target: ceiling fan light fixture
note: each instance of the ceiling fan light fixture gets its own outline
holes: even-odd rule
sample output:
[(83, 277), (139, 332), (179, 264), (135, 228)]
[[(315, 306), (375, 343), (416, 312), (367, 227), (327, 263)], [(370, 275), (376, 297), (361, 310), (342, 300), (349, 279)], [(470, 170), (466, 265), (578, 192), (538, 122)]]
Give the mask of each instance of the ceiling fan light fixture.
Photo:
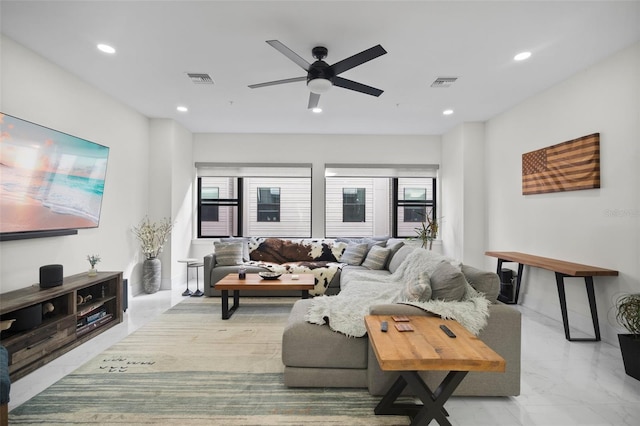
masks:
[(322, 94), (327, 92), (333, 85), (331, 81), (327, 79), (323, 78), (316, 78), (308, 81), (307, 85), (310, 91), (317, 94)]
[(318, 114), (322, 112), (322, 108), (318, 107), (314, 107), (313, 109), (312, 107), (312, 112)]

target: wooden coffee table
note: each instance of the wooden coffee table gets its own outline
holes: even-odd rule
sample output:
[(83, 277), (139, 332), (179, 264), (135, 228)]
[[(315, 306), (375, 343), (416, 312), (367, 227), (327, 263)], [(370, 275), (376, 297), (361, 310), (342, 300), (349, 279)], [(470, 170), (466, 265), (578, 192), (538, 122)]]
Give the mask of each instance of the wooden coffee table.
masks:
[[(396, 328), (392, 316), (383, 315), (365, 316), (365, 321), (370, 341), (382, 370), (387, 371), (399, 371), (400, 375), (375, 409), (375, 414), (407, 415), (412, 418), (411, 425), (427, 425), (435, 418), (440, 425), (452, 425), (445, 416), (449, 415), (444, 408), (445, 403), (469, 371), (504, 372), (506, 365), (505, 360), (457, 322), (430, 316), (409, 316), (409, 322), (415, 331), (400, 332)], [(431, 390), (417, 372), (427, 370), (444, 370), (450, 371), (435, 391)], [(424, 405), (394, 403), (407, 384), (420, 399)], [(444, 323), (457, 337), (449, 338), (439, 327)], [(380, 324), (385, 320), (388, 324), (388, 332), (382, 332)]]
[[(302, 298), (308, 298), (310, 290), (314, 289), (315, 281), (313, 274), (283, 274), (277, 280), (267, 280), (263, 279), (256, 273), (247, 273), (245, 279), (240, 279), (238, 273), (232, 273), (223, 278), (215, 284), (215, 289), (221, 290), (222, 306), (222, 320), (229, 319), (239, 306), (239, 292), (243, 290), (256, 290), (260, 291), (273, 290), (277, 291), (296, 290), (301, 290), (302, 294)], [(229, 291), (233, 291), (233, 306), (229, 309)], [(297, 280), (292, 279), (292, 275), (297, 275)]]

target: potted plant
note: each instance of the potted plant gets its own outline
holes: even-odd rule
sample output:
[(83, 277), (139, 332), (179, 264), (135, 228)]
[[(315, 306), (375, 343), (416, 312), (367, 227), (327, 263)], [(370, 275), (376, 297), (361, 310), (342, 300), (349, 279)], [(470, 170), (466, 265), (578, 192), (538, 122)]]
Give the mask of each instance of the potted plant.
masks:
[(143, 265), (143, 275), (142, 279), (145, 292), (150, 294), (158, 291), (161, 283), (161, 263), (159, 257), (168, 238), (172, 229), (172, 223), (169, 219), (165, 218), (158, 222), (151, 222), (149, 218), (145, 217), (138, 226), (133, 228), (133, 232), (140, 242), (142, 251), (145, 257)]
[(431, 251), (433, 242), (437, 237), (439, 226), (437, 218), (431, 218), (431, 214), (427, 214), (425, 217), (426, 220), (421, 223), (421, 227), (415, 228), (415, 232), (417, 233), (418, 237), (422, 242), (422, 248), (427, 248)]
[(617, 322), (629, 332), (628, 334), (618, 334), (619, 342), (626, 374), (640, 381), (640, 293), (636, 294), (630, 294), (624, 295), (617, 299), (615, 305)]
[(97, 271), (95, 267), (97, 263), (101, 261), (101, 259), (99, 255), (87, 255), (87, 259), (89, 262), (91, 267), (89, 271), (88, 272), (88, 276), (95, 276), (97, 275)]

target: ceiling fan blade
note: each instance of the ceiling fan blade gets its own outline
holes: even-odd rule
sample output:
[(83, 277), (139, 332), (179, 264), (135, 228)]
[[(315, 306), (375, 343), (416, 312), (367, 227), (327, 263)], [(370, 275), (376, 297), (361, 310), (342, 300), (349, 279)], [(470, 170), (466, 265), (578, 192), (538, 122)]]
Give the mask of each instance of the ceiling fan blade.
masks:
[(364, 63), (374, 59), (387, 53), (385, 49), (380, 45), (378, 45), (335, 63), (329, 67), (333, 72), (335, 76), (350, 69), (360, 65)]
[(352, 90), (374, 96), (379, 97), (384, 91), (370, 86), (340, 77), (334, 77), (333, 81), (333, 85), (336, 86), (347, 89)]
[(263, 87), (269, 86), (289, 83), (301, 81), (306, 81), (308, 77), (304, 76), (306, 77), (298, 77), (280, 80), (273, 81), (262, 83), (249, 85), (248, 87), (253, 89)]
[(283, 54), (301, 67), (306, 71), (308, 71), (311, 65), (308, 61), (301, 57), (278, 40), (269, 40), (265, 42), (267, 43)]
[(315, 94), (317, 93), (310, 92), (309, 102), (308, 105), (308, 109), (312, 109), (318, 107), (320, 96), (320, 94)]

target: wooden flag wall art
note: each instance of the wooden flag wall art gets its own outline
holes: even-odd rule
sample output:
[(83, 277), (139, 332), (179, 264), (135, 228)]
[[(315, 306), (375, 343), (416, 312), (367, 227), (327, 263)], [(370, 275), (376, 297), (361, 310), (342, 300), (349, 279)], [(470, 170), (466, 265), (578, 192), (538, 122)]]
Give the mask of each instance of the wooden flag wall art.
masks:
[(593, 134), (523, 154), (522, 159), (522, 191), (523, 195), (568, 191), (587, 189), (600, 188), (600, 158), (599, 133)]

